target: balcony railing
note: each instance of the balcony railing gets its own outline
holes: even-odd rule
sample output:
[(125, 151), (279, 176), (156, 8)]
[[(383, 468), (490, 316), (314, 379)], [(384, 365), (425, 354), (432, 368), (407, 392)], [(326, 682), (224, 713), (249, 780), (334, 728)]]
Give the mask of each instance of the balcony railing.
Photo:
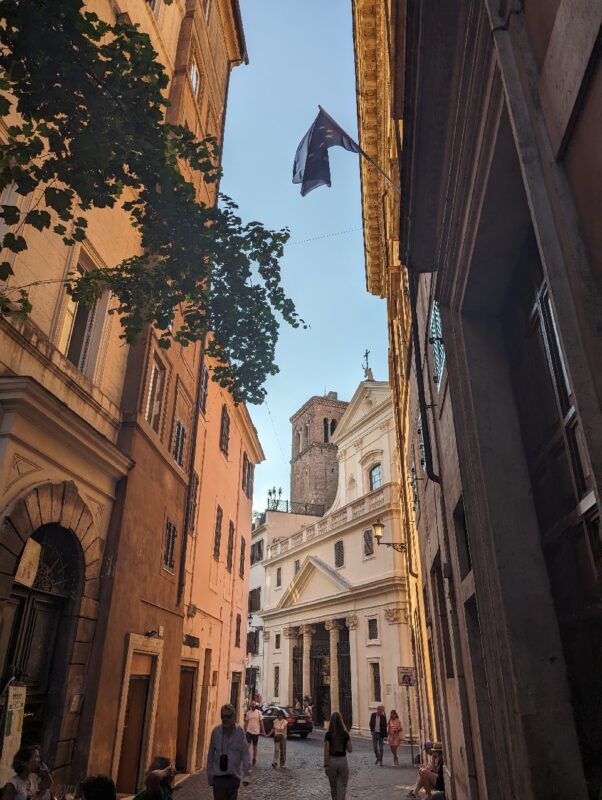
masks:
[(348, 504), (332, 514), (284, 539), (275, 542), (268, 547), (268, 559), (274, 558), (310, 541), (323, 536), (377, 511), (399, 503), (399, 488), (397, 483), (389, 483), (363, 497)]

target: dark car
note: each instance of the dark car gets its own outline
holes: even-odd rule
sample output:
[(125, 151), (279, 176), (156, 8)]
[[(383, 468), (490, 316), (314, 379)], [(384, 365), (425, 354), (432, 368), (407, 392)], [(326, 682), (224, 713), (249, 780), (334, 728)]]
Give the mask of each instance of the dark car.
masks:
[(313, 730), (313, 725), (311, 720), (306, 714), (301, 711), (285, 707), (273, 705), (269, 705), (263, 713), (264, 728), (267, 735), (271, 730), (278, 711), (282, 711), (288, 723), (287, 734), (287, 738), (293, 735), (297, 735), (304, 739), (308, 737)]

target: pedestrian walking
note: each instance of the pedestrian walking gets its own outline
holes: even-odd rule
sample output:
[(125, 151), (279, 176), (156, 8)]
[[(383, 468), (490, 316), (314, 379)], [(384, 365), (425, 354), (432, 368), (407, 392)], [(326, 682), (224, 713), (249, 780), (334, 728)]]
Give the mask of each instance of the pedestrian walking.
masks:
[(284, 716), (284, 712), (280, 709), (276, 711), (277, 717), (268, 736), (274, 736), (274, 754), (272, 764), (275, 769), (279, 761), (281, 767), (286, 766), (286, 748), (288, 723)]
[(114, 781), (107, 775), (100, 774), (86, 777), (80, 784), (79, 796), (84, 800), (116, 800), (116, 789)]
[(398, 714), (396, 710), (392, 710), (390, 713), (387, 732), (388, 738), (388, 742), (393, 758), (393, 763), (396, 767), (399, 763), (397, 752), (400, 745), (402, 730), (401, 722)]
[(165, 756), (157, 756), (150, 765), (147, 771), (145, 778), (144, 789), (135, 796), (135, 800), (172, 800), (174, 788), (172, 783), (175, 776), (175, 770), (169, 758)]
[(250, 782), (251, 770), (251, 760), (249, 748), (243, 728), (237, 725), (235, 719), (235, 710), (232, 705), (227, 704), (221, 707), (221, 717), (222, 723), (213, 729), (210, 739), (207, 757), (207, 777), (209, 785), (213, 788), (214, 800), (237, 800), (238, 792), (241, 783), (246, 786)]
[(375, 765), (383, 766), (383, 742), (387, 735), (387, 721), (384, 706), (379, 705), (376, 711), (371, 714), (369, 725), (372, 736), (374, 752), (376, 757)]
[(52, 778), (47, 766), (43, 762), (39, 746), (31, 745), (19, 748), (12, 761), (12, 767), (14, 774), (7, 782), (2, 791), (2, 800), (50, 800), (51, 794)]
[(313, 707), (312, 702), (310, 697), (305, 697), (304, 701), (305, 703), (304, 711), (305, 715), (309, 717), (309, 720), (313, 722)]
[(328, 730), (325, 736), (324, 749), (324, 766), (330, 785), (332, 800), (345, 800), (346, 792), (349, 776), (349, 768), (346, 754), (352, 752), (350, 737), (340, 712), (333, 712), (330, 719)]
[(252, 747), (253, 756), (251, 764), (256, 765), (258, 743), (259, 735), (265, 735), (263, 716), (256, 703), (252, 701), (250, 710), (246, 713), (245, 718), (244, 727), (248, 744)]

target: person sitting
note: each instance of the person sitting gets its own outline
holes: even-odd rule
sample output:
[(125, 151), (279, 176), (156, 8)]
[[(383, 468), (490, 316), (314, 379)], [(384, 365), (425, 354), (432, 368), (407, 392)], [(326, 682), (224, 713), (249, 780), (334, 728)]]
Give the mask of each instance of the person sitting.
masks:
[(419, 768), (417, 780), (415, 785), (411, 791), (405, 796), (408, 798), (417, 798), (421, 789), (424, 789), (426, 797), (431, 797), (434, 790), (441, 792), (445, 791), (443, 772), (444, 768), (443, 762), (442, 743), (436, 743), (432, 745), (432, 760)]
[(116, 789), (115, 784), (110, 777), (102, 774), (89, 776), (80, 783), (80, 797), (84, 800), (116, 800)]
[(15, 773), (8, 781), (2, 791), (2, 800), (50, 800), (51, 795), (50, 791), (52, 783), (52, 778), (47, 766), (43, 763), (39, 746), (35, 745), (27, 745), (19, 748), (12, 761), (12, 768)]
[(172, 800), (173, 790), (174, 792), (173, 781), (175, 775), (175, 771), (172, 766), (171, 761), (167, 756), (157, 756), (150, 765), (145, 778), (145, 788), (135, 796), (135, 800)]

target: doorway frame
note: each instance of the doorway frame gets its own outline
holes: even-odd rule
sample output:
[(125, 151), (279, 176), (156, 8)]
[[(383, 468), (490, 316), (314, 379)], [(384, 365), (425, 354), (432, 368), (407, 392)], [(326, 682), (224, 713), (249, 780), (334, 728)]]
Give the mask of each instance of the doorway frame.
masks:
[(142, 743), (140, 765), (138, 776), (138, 785), (146, 764), (150, 763), (154, 738), (155, 721), (158, 701), (164, 643), (163, 639), (146, 637), (139, 634), (129, 632), (124, 670), (120, 694), (118, 718), (111, 770), (111, 778), (117, 782), (123, 737), (133, 655), (137, 653), (152, 656), (153, 669), (150, 676), (149, 699), (147, 708), (145, 729)]
[(200, 717), (201, 691), (201, 659), (187, 655), (182, 655), (180, 664), (180, 668), (185, 667), (193, 668), (195, 672), (191, 705), (190, 728), (189, 733), (187, 753), (187, 763), (188, 769), (186, 775), (196, 771), (196, 756), (199, 733), (198, 729)]

